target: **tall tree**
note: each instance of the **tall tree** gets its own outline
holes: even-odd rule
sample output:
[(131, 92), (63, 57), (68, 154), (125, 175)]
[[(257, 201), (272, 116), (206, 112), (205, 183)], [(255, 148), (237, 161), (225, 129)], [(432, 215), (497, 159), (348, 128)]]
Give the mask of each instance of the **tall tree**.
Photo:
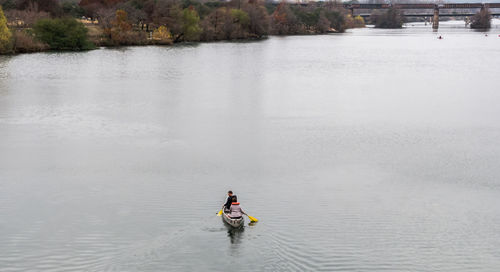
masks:
[(14, 9), (16, 8), (16, 4), (14, 0), (0, 0), (0, 6), (2, 6), (4, 10)]
[(99, 6), (108, 8), (112, 7), (121, 2), (123, 2), (123, 0), (81, 0), (79, 5), (83, 7), (91, 5), (99, 5)]
[(219, 40), (224, 39), (224, 32), (225, 28), (224, 25), (227, 20), (227, 8), (218, 8), (214, 10), (208, 15), (204, 18), (202, 22), (203, 32), (201, 35), (201, 39), (206, 41)]
[(179, 40), (183, 30), (182, 27), (182, 21), (183, 11), (181, 5), (173, 1), (167, 0), (169, 1), (160, 1), (155, 4), (153, 11), (150, 16), (153, 23), (158, 26), (163, 25), (167, 26), (171, 32), (175, 40)]
[(83, 9), (85, 13), (85, 15), (90, 17), (92, 18), (96, 18), (97, 13), (99, 10), (112, 8), (113, 7), (119, 3), (123, 1), (124, 0), (81, 0), (79, 4)]
[(402, 28), (403, 25), (405, 21), (405, 18), (403, 13), (400, 9), (391, 7), (386, 11), (382, 13), (376, 12), (375, 12), (370, 16), (370, 20), (375, 24), (375, 27), (380, 28)]
[(330, 30), (331, 26), (331, 22), (326, 17), (324, 12), (321, 12), (318, 19), (316, 26), (317, 29), (319, 33), (324, 33)]
[(183, 19), (182, 35), (185, 41), (194, 41), (199, 39), (199, 36), (202, 30), (199, 25), (200, 18), (198, 14), (195, 9), (191, 6), (183, 10), (183, 14), (182, 21)]
[(300, 23), (296, 16), (291, 9), (289, 5), (284, 1), (282, 1), (275, 10), (272, 15), (273, 30), (274, 34), (283, 35), (298, 34), (300, 25)]
[(115, 18), (112, 22), (111, 34), (111, 38), (115, 43), (122, 44), (126, 44), (129, 32), (130, 31), (132, 30), (132, 26), (128, 20), (128, 15), (126, 11), (122, 10), (118, 10), (117, 9)]
[(27, 9), (37, 12), (47, 12), (53, 15), (58, 15), (62, 12), (62, 8), (60, 5), (58, 0), (18, 0), (17, 3), (17, 8), (21, 10), (29, 10)]
[(7, 25), (7, 20), (5, 16), (1, 5), (0, 7), (0, 53), (6, 53), (10, 51), (11, 43), (11, 39), (12, 35)]
[(248, 5), (245, 5), (243, 9), (248, 13), (250, 21), (249, 24), (249, 32), (259, 38), (268, 34), (269, 28), (269, 16), (267, 11), (265, 7), (261, 5), (256, 1), (249, 1)]

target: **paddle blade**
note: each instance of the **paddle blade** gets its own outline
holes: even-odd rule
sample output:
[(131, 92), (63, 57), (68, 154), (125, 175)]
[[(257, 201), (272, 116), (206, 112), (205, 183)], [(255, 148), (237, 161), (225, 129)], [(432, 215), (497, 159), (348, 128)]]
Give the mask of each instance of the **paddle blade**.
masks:
[(251, 221), (252, 222), (258, 222), (258, 219), (249, 215), (247, 215), (248, 217)]
[(223, 211), (221, 209), (217, 214), (217, 216), (221, 216)]

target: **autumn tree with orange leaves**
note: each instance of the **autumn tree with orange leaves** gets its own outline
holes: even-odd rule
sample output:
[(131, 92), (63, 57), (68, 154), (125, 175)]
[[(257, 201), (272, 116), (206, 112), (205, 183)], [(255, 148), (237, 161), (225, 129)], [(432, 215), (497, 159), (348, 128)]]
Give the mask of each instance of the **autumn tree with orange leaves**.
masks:
[(290, 8), (288, 4), (283, 1), (278, 6), (272, 15), (271, 14), (273, 28), (272, 30), (273, 34), (280, 35), (298, 34), (299, 30), (299, 23), (295, 15)]

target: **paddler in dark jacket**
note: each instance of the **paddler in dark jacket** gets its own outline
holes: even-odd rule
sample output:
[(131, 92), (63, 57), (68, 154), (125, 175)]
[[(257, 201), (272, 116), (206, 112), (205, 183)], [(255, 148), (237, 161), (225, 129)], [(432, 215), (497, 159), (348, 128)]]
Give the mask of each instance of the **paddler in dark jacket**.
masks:
[(233, 197), (233, 193), (230, 189), (227, 194), (228, 196), (225, 203), (223, 207), (223, 209), (228, 210), (229, 210), (232, 202)]

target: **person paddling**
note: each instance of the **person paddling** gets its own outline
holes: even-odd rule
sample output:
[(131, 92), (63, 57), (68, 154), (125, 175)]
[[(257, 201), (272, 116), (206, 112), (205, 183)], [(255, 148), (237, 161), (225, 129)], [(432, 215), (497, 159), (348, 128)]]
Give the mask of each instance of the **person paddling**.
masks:
[(251, 216), (246, 213), (241, 209), (240, 204), (237, 200), (237, 196), (233, 194), (232, 190), (227, 192), (228, 196), (226, 200), (226, 202), (222, 207), (222, 208), (217, 214), (217, 216), (221, 216), (223, 215), (229, 217), (233, 219), (241, 218), (243, 214), (247, 216), (251, 221), (253, 223), (257, 222), (259, 220), (256, 218)]
[(233, 196), (233, 193), (230, 189), (227, 193), (228, 196), (227, 197), (225, 204), (223, 205), (223, 209), (225, 210), (229, 210), (231, 205)]
[(248, 215), (241, 209), (240, 204), (237, 200), (237, 196), (235, 194), (232, 198), (232, 202), (229, 211), (229, 215), (232, 219), (241, 218), (243, 214)]

